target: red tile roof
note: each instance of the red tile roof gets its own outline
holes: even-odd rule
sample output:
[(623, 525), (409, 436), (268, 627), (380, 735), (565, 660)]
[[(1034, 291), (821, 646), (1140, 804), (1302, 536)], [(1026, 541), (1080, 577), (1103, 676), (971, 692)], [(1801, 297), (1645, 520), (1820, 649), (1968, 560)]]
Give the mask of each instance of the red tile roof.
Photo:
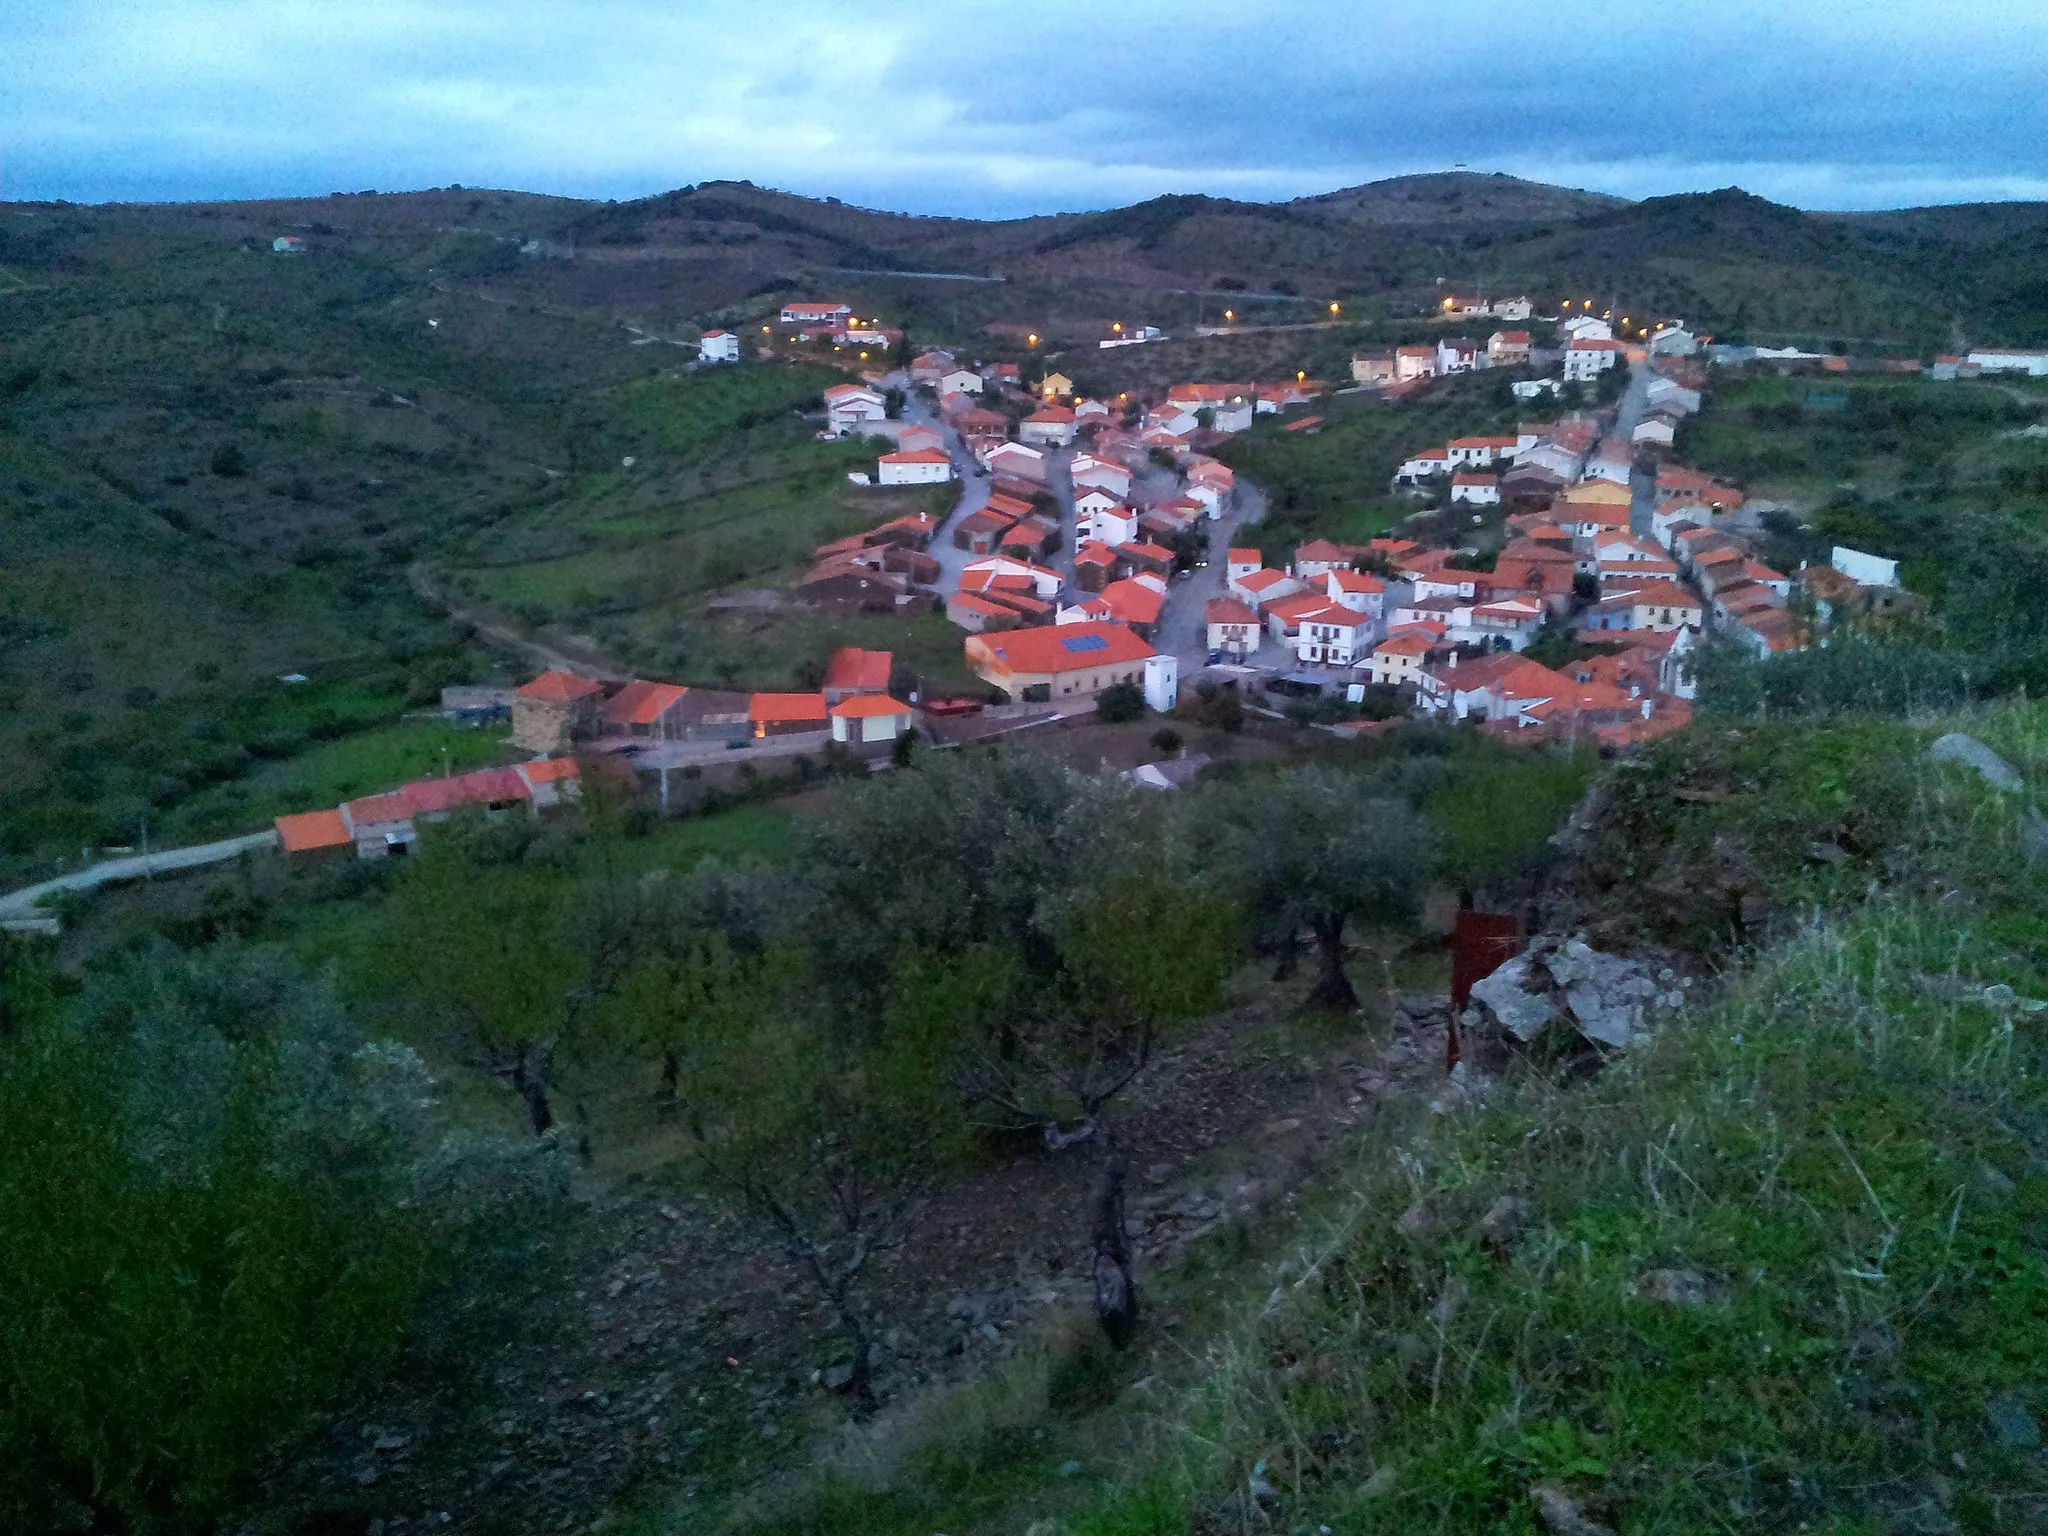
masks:
[(550, 669), (516, 690), (517, 696), (538, 701), (556, 703), (570, 703), (601, 691), (600, 683), (563, 671)]
[(867, 650), (854, 647), (843, 647), (834, 651), (829, 659), (823, 683), (825, 690), (870, 693), (885, 693), (888, 688), (894, 655), (889, 651)]
[(768, 723), (825, 722), (829, 714), (823, 693), (756, 693), (750, 700), (748, 715), (750, 723)]
[(648, 725), (656, 722), (686, 696), (688, 688), (678, 685), (640, 680), (630, 682), (608, 701), (602, 713), (606, 722), (615, 725)]
[(339, 808), (278, 816), (274, 823), (281, 849), (286, 853), (306, 852), (323, 848), (347, 846), (352, 840)]
[(409, 821), (413, 813), (411, 804), (403, 794), (394, 792), (360, 798), (347, 802), (344, 808), (351, 826), (358, 826)]
[(489, 768), (447, 778), (428, 778), (407, 783), (398, 793), (417, 816), (450, 811), (468, 805), (490, 804), (531, 798), (531, 791), (526, 781), (512, 768)]
[(1222, 623), (1258, 624), (1258, 616), (1251, 608), (1234, 598), (1222, 597), (1209, 600), (1205, 607), (1205, 622), (1210, 625)]
[(870, 718), (912, 714), (911, 707), (885, 695), (864, 694), (850, 697), (831, 707), (830, 714), (842, 718)]
[(1156, 653), (1155, 648), (1123, 624), (1103, 622), (1045, 627), (1006, 633), (968, 636), (966, 646), (969, 659), (982, 658), (993, 672), (1010, 675), (1050, 675), (1142, 661)]

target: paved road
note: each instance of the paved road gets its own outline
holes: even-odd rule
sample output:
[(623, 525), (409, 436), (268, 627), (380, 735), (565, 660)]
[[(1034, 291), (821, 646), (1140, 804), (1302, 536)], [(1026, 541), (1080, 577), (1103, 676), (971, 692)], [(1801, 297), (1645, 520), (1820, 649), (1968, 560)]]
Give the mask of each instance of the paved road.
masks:
[(275, 831), (269, 830), (207, 844), (109, 860), (0, 896), (0, 921), (36, 917), (36, 903), (44, 896), (67, 890), (92, 890), (101, 885), (225, 862), (249, 851), (275, 847)]
[[(1628, 442), (1635, 427), (1642, 420), (1648, 409), (1647, 388), (1659, 376), (1645, 365), (1631, 368), (1630, 382), (1617, 403), (1617, 414), (1612, 434)], [(1634, 535), (1647, 538), (1652, 534), (1651, 517), (1655, 507), (1655, 470), (1646, 471), (1639, 461), (1631, 476), (1632, 499), (1629, 529)]]
[[(1188, 677), (1205, 665), (1207, 656), (1206, 605), (1209, 600), (1226, 595), (1227, 550), (1242, 538), (1242, 530), (1262, 519), (1267, 505), (1261, 491), (1240, 478), (1232, 504), (1223, 517), (1206, 525), (1210, 543), (1209, 564), (1171, 582), (1157, 637), (1158, 647), (1177, 657), (1181, 677)], [(1268, 640), (1251, 659), (1253, 663), (1291, 660), (1279, 645)], [(1284, 565), (1292, 551), (1265, 550), (1268, 565)]]

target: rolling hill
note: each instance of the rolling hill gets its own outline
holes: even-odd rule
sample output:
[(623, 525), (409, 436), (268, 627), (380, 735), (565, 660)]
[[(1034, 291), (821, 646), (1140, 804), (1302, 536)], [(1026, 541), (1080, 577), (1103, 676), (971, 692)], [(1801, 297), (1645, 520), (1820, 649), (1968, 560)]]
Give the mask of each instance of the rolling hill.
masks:
[[(483, 644), (420, 599), (424, 587), (611, 650), (624, 664), (751, 679), (777, 647), (757, 638), (677, 630), (679, 608), (709, 579), (764, 580), (861, 512), (844, 504), (843, 456), (814, 444), (795, 412), (830, 374), (741, 370), (721, 384), (677, 372), (698, 326), (754, 324), (791, 296), (837, 296), (905, 327), (913, 340), (1015, 357), (1030, 331), (1082, 358), (1112, 318), (1183, 328), (1230, 307), (1251, 325), (1313, 322), (1341, 300), (1345, 325), (1145, 354), (1146, 370), (1235, 366), (1339, 369), (1349, 348), (1422, 332), (1445, 290), (1527, 291), (1543, 307), (1571, 292), (1741, 335), (1925, 354), (1964, 341), (2048, 341), (2048, 205), (1992, 205), (1856, 215), (1810, 215), (1734, 191), (1632, 202), (1497, 176), (1458, 174), (1400, 178), (1274, 205), (1182, 194), (1106, 211), (989, 222), (898, 214), (720, 181), (617, 204), (469, 188), (175, 206), (0, 205), (0, 780), (6, 784), (0, 859), (17, 873), (94, 842), (125, 841), (200, 800), (223, 807), (245, 766), (333, 734), (385, 726), (443, 682), (491, 666)], [(322, 697), (280, 696), (278, 675), (313, 672)], [(278, 234), (302, 237), (304, 257), (271, 255)]]

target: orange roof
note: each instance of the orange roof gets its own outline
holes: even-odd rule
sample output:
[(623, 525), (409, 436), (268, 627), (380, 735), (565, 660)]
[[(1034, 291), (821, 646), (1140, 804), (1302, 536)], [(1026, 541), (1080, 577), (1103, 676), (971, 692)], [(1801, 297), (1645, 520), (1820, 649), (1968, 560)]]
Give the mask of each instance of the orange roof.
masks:
[(349, 822), (355, 825), (409, 821), (414, 811), (410, 802), (402, 793), (387, 793), (355, 799), (347, 803), (345, 808)]
[(561, 670), (551, 670), (541, 674), (515, 691), (519, 697), (550, 703), (569, 703), (601, 691), (601, 685), (595, 681)]
[(834, 651), (829, 659), (822, 687), (828, 690), (855, 690), (871, 693), (887, 692), (894, 657), (890, 651), (873, 651), (852, 647), (843, 647)]
[(623, 725), (642, 725), (654, 723), (686, 695), (688, 688), (678, 685), (638, 680), (629, 683), (607, 703), (603, 714), (608, 723)]
[(1223, 597), (1209, 600), (1205, 608), (1205, 622), (1210, 625), (1221, 623), (1256, 624), (1259, 618), (1248, 606), (1233, 598)]
[(1425, 655), (1431, 648), (1431, 641), (1424, 635), (1417, 633), (1402, 633), (1392, 635), (1380, 642), (1374, 649), (1375, 656), (1382, 653), (1409, 655)]
[(291, 814), (276, 817), (274, 823), (282, 851), (292, 853), (348, 845), (352, 840), (339, 808)]
[(1122, 623), (1100, 622), (1032, 628), (1008, 633), (969, 635), (965, 649), (970, 660), (980, 660), (996, 673), (1008, 675), (1049, 675), (1142, 661), (1156, 654), (1155, 648)]
[(1134, 541), (1118, 546), (1118, 552), (1128, 554), (1137, 555), (1154, 560), (1163, 559), (1172, 560), (1175, 556), (1170, 549), (1145, 541)]
[(1076, 564), (1086, 563), (1091, 564), (1113, 565), (1116, 558), (1115, 551), (1099, 540), (1089, 540), (1084, 542), (1076, 552), (1074, 558)]
[(1305, 615), (1317, 612), (1330, 604), (1324, 595), (1312, 592), (1302, 592), (1275, 599), (1262, 605), (1263, 611), (1272, 616), (1280, 618), (1284, 624), (1293, 624)]
[(580, 779), (580, 767), (574, 758), (536, 758), (519, 765), (520, 770), (531, 784), (537, 784)]
[(912, 450), (888, 453), (880, 456), (880, 462), (904, 464), (915, 463), (951, 463), (948, 454), (934, 450)]
[(1051, 405), (1043, 408), (1026, 417), (1025, 421), (1058, 424), (1072, 423), (1075, 418), (1072, 410), (1063, 406)]
[(1666, 579), (1653, 577), (1638, 583), (1617, 579), (1623, 583), (1616, 595), (1626, 595), (1634, 606), (1665, 606), (1683, 609), (1697, 610), (1701, 608), (1701, 600), (1685, 589)]
[(1339, 545), (1326, 539), (1317, 538), (1299, 546), (1296, 551), (1296, 563), (1309, 562), (1348, 561), (1356, 552), (1353, 547)]
[(886, 695), (863, 694), (848, 698), (831, 708), (830, 713), (839, 718), (870, 718), (911, 714), (910, 707)]
[(757, 693), (751, 697), (748, 714), (750, 722), (759, 723), (824, 722), (829, 712), (822, 693)]
[(1341, 592), (1371, 593), (1385, 591), (1385, 582), (1373, 574), (1343, 569), (1329, 571), (1326, 579), (1331, 585), (1331, 590)]
[(1498, 477), (1490, 473), (1459, 472), (1453, 476), (1453, 486), (1498, 486)]
[(1128, 579), (1110, 583), (1099, 596), (1109, 606), (1112, 616), (1127, 623), (1148, 625), (1158, 621), (1165, 595), (1153, 587), (1137, 580)]
[(1227, 560), (1233, 564), (1249, 562), (1255, 565), (1262, 563), (1262, 553), (1258, 549), (1246, 547), (1229, 547)]

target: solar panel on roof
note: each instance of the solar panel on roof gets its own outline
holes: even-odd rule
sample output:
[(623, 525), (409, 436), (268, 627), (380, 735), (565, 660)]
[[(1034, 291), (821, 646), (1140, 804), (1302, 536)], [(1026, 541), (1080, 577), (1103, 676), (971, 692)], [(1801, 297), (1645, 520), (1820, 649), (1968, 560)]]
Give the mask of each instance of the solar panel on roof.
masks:
[(1062, 647), (1071, 653), (1080, 654), (1105, 649), (1108, 643), (1106, 638), (1100, 635), (1075, 636), (1061, 637)]

